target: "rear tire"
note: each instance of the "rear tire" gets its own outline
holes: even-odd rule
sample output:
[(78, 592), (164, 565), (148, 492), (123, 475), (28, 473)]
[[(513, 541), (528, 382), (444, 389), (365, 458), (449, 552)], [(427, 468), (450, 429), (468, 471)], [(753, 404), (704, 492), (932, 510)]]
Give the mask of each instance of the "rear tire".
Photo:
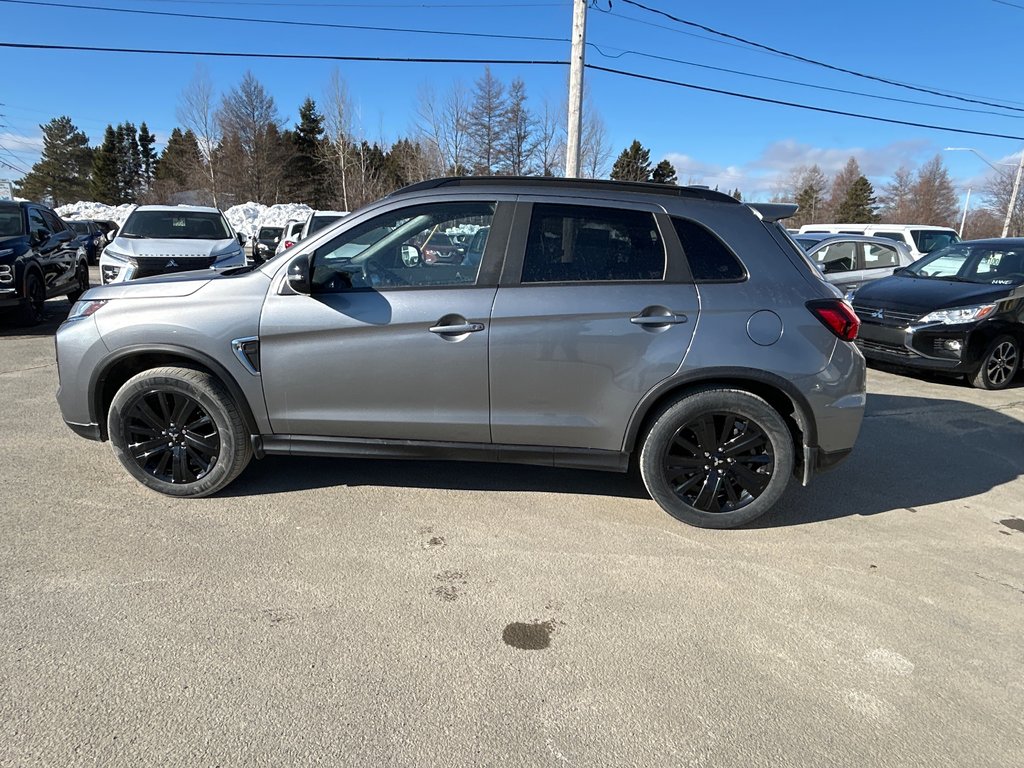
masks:
[(34, 326), (40, 324), (45, 316), (46, 288), (37, 271), (33, 270), (27, 273), (25, 277), (25, 297), (19, 307), (19, 324), (23, 326)]
[(685, 523), (703, 528), (732, 528), (749, 522), (769, 511), (784, 493), (793, 471), (795, 450), (793, 438), (782, 416), (762, 398), (746, 391), (715, 388), (690, 394), (667, 406), (655, 420), (644, 439), (639, 462), (642, 479), (653, 499), (669, 514)]
[(108, 415), (108, 431), (116, 457), (132, 476), (148, 487), (163, 494), (180, 497), (203, 497), (219, 491), (239, 475), (252, 458), (252, 447), (241, 411), (220, 382), (208, 372), (184, 367), (162, 367), (141, 372), (127, 381), (114, 396)]
[(1014, 337), (1007, 335), (996, 337), (986, 350), (979, 370), (969, 379), (974, 387), (986, 390), (1000, 390), (1009, 386), (1020, 369), (1021, 361), (1021, 345)]

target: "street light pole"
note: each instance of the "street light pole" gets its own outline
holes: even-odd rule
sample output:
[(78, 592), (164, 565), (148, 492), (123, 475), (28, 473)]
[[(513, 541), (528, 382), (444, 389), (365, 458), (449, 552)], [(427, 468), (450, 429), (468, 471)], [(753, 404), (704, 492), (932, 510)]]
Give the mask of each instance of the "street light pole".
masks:
[(1018, 193), (1021, 181), (1022, 171), (1024, 171), (1024, 152), (1022, 150), (1013, 185), (1002, 233), (1003, 238), (1007, 237), (1015, 208)]
[(963, 212), (961, 223), (958, 235), (962, 238), (966, 220), (972, 188), (969, 187), (967, 191)]

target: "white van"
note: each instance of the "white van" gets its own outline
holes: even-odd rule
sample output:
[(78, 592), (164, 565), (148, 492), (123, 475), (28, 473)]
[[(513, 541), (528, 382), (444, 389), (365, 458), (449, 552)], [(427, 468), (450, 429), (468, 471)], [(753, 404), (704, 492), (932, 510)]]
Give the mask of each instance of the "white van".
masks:
[(932, 251), (960, 242), (960, 238), (952, 228), (923, 225), (880, 224), (812, 224), (800, 226), (799, 234), (828, 233), (851, 234), (885, 238), (904, 243), (915, 260)]

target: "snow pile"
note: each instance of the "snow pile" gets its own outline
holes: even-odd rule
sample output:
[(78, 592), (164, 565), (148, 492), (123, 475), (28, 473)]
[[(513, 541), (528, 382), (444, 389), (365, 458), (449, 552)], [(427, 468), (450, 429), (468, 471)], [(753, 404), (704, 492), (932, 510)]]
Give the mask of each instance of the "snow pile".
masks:
[(61, 218), (68, 220), (96, 219), (103, 220), (113, 220), (120, 227), (131, 211), (135, 207), (132, 203), (115, 206), (94, 202), (80, 202), (65, 205), (54, 209)]
[[(251, 239), (261, 226), (282, 226), (290, 220), (304, 221), (312, 210), (309, 206), (302, 204), (280, 204), (268, 206), (251, 202), (229, 207), (223, 213), (235, 231)], [(115, 221), (118, 226), (122, 225), (135, 205), (127, 204), (115, 206), (94, 202), (81, 201), (76, 203), (62, 206), (55, 209), (58, 215), (67, 220), (98, 219)]]
[(223, 212), (236, 233), (244, 234), (251, 239), (261, 226), (282, 226), (291, 220), (304, 221), (313, 210), (308, 206), (303, 204), (280, 204), (268, 206), (251, 202), (230, 207)]

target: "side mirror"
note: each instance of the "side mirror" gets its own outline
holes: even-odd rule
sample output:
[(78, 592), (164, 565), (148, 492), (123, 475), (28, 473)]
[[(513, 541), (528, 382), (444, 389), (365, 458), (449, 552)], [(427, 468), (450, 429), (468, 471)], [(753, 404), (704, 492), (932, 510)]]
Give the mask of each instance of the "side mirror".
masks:
[(116, 236), (116, 230), (110, 230), (103, 235), (105, 242), (108, 243), (112, 242)]
[(33, 244), (40, 244), (46, 241), (50, 235), (46, 229), (38, 228), (32, 232), (31, 237)]
[(302, 255), (295, 258), (289, 263), (286, 280), (289, 286), (298, 293), (307, 294), (311, 294), (310, 265), (310, 255)]
[(411, 245), (402, 245), (400, 250), (402, 262), (408, 267), (414, 267), (421, 263), (422, 259), (422, 255), (420, 250), (417, 246)]
[(237, 239), (240, 245), (244, 246), (247, 242), (247, 237), (243, 234), (238, 232)]

